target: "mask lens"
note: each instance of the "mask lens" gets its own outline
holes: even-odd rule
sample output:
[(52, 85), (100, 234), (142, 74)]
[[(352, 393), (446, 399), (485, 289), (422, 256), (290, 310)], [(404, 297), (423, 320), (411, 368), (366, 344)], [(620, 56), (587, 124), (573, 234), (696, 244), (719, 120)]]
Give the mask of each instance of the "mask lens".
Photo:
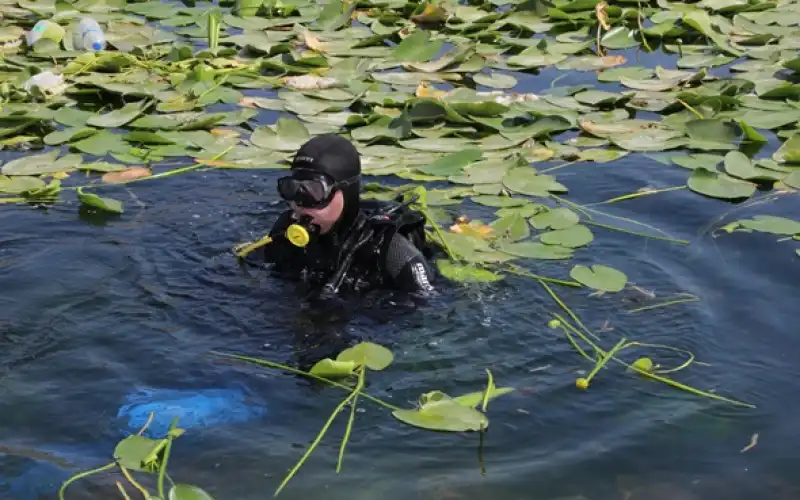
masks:
[(332, 189), (330, 185), (321, 177), (313, 179), (299, 179), (292, 177), (284, 177), (278, 180), (278, 190), (281, 197), (288, 201), (293, 202), (299, 206), (310, 208), (318, 208), (327, 204), (330, 200)]

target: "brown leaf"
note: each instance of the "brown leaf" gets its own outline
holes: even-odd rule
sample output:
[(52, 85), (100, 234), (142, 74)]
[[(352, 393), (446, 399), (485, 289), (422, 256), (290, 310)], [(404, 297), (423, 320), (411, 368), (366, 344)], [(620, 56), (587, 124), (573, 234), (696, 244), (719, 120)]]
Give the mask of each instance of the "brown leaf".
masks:
[(742, 449), (741, 448), (740, 453), (743, 453), (755, 447), (758, 443), (759, 434), (758, 433), (754, 433), (751, 437), (750, 443)]
[(609, 23), (608, 14), (606, 13), (606, 9), (609, 5), (605, 2), (601, 2), (596, 5), (595, 8), (596, 17), (602, 28), (608, 31), (612, 28)]
[(103, 175), (102, 180), (104, 183), (113, 184), (118, 184), (128, 182), (136, 179), (150, 176), (152, 173), (150, 169), (145, 167), (131, 167), (125, 170), (116, 172), (110, 172)]
[(601, 57), (602, 62), (605, 67), (609, 68), (624, 64), (626, 62), (626, 58), (620, 54), (616, 56), (607, 56)]

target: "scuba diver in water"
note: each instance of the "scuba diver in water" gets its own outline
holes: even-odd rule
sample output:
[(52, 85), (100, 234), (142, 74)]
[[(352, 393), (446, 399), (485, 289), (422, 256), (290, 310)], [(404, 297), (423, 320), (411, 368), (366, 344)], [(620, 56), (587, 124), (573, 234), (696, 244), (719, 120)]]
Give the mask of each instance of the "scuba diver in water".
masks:
[(273, 269), (282, 275), (302, 278), (314, 288), (320, 287), (321, 296), (335, 295), (342, 290), (358, 292), (383, 287), (426, 295), (433, 293), (432, 270), (426, 258), (424, 216), (408, 207), (409, 202), (360, 200), (361, 163), (358, 151), (352, 143), (334, 133), (311, 138), (298, 150), (291, 165), (291, 174), (278, 179), (278, 193), (291, 207), (281, 214), (268, 235), (270, 241), (261, 252), (264, 263), (273, 263)]

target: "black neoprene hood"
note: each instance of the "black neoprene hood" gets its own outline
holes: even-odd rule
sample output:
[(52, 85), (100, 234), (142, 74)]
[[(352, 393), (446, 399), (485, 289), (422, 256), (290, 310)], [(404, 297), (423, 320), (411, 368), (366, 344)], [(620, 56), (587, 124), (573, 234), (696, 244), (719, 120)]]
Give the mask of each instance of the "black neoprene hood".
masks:
[[(293, 169), (301, 168), (307, 170), (314, 170), (326, 174), (337, 182), (349, 180), (361, 173), (360, 156), (355, 146), (348, 140), (335, 134), (324, 134), (312, 138), (301, 146), (294, 157), (291, 167)], [(344, 200), (344, 211), (338, 227), (348, 227), (355, 219), (359, 210), (360, 187), (360, 180), (355, 180), (342, 189)]]

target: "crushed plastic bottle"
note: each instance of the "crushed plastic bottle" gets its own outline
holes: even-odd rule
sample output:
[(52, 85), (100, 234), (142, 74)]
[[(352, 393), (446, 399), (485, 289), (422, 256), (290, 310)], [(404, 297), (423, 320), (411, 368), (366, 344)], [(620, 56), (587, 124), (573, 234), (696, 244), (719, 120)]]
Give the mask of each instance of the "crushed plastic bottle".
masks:
[(73, 45), (76, 50), (95, 51), (99, 51), (104, 49), (106, 45), (104, 34), (98, 22), (92, 18), (88, 17), (82, 18), (73, 35)]
[[(31, 46), (39, 40), (43, 38), (50, 38), (57, 42), (60, 42), (65, 32), (63, 28), (58, 24), (48, 20), (39, 20), (26, 35), (26, 41), (28, 46)], [(47, 33), (49, 29), (51, 33)]]
[(61, 92), (65, 86), (63, 76), (49, 71), (44, 71), (33, 76), (26, 81), (23, 88), (29, 93), (34, 86), (39, 88), (43, 93), (56, 94)]

